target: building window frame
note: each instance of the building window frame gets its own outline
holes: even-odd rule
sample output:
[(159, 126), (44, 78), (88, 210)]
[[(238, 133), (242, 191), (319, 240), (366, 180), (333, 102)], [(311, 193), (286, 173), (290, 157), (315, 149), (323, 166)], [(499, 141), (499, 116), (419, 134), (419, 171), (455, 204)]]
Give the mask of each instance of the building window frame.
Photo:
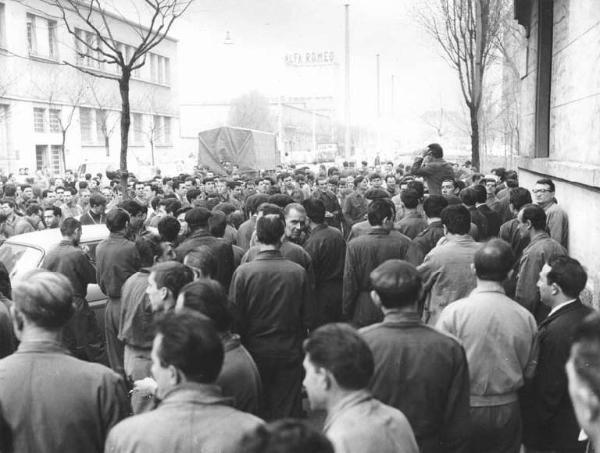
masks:
[(552, 70), (553, 34), (554, 4), (554, 0), (538, 0), (538, 41), (537, 64), (536, 99), (535, 132), (535, 152), (534, 157), (539, 158), (548, 158), (550, 149), (550, 125)]

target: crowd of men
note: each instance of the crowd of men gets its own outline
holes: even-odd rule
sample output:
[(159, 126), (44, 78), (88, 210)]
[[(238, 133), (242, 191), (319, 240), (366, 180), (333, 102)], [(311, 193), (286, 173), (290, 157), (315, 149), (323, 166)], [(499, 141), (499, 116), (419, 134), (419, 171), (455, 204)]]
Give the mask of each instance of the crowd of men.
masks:
[[(286, 168), (259, 177), (234, 174), (216, 177), (209, 170), (142, 182), (130, 176), (128, 188), (102, 175), (2, 183), (0, 231), (6, 237), (45, 228), (58, 228), (63, 240), (47, 254), (41, 268), (30, 271), (12, 287), (6, 267), (0, 267), (0, 452), (125, 452), (388, 453), (583, 452), (600, 442), (600, 316), (582, 300), (588, 278), (583, 266), (568, 254), (568, 217), (558, 202), (554, 181), (540, 178), (532, 188), (520, 187), (516, 173), (499, 168), (486, 175), (445, 162), (441, 145), (432, 144), (409, 166), (351, 167), (322, 169)], [(97, 283), (107, 299), (102, 332), (86, 300), (89, 283)], [(97, 245), (93, 259), (80, 242), (85, 225), (106, 224), (109, 236)]]

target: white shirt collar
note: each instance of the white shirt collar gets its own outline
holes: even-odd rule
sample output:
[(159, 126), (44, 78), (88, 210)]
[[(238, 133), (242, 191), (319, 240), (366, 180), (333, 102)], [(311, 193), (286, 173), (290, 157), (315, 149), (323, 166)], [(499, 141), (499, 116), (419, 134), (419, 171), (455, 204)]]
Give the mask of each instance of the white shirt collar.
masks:
[(573, 299), (562, 303), (558, 305), (553, 308), (552, 309), (548, 315), (549, 317), (560, 309), (567, 305), (572, 303), (576, 301), (576, 299)]

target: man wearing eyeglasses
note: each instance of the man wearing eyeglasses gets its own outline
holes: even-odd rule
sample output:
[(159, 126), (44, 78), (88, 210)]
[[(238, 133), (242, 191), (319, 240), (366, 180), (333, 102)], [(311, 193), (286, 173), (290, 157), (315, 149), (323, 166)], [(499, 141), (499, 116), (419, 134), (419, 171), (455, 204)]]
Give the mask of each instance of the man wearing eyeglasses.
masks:
[(546, 177), (537, 181), (535, 186), (532, 191), (533, 195), (534, 203), (542, 207), (546, 213), (547, 221), (547, 230), (551, 238), (560, 243), (564, 248), (568, 250), (568, 235), (569, 229), (567, 213), (559, 206), (555, 197), (555, 187), (554, 182)]

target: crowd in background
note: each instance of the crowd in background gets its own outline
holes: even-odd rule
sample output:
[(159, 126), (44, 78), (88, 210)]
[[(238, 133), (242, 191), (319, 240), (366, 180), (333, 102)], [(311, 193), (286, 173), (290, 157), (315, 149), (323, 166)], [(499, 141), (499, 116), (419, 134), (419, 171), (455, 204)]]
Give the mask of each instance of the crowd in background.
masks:
[[(4, 238), (36, 230), (58, 228), (63, 241), (46, 256), (41, 269), (29, 272), (11, 291), (8, 273), (0, 267), (0, 356), (0, 416), (0, 451), (91, 451), (124, 452), (203, 451), (382, 453), (393, 452), (583, 452), (600, 439), (600, 320), (585, 298), (587, 275), (582, 265), (568, 254), (569, 222), (552, 179), (539, 179), (532, 188), (520, 187), (517, 173), (500, 167), (482, 175), (467, 163), (461, 166), (445, 162), (441, 145), (431, 144), (411, 165), (379, 164), (279, 168), (273, 171), (241, 173), (235, 166), (224, 176), (202, 167), (189, 174), (140, 181), (131, 175), (125, 188), (116, 175), (74, 175), (71, 171), (58, 178), (11, 176), (2, 182), (0, 230)], [(105, 224), (110, 234), (96, 248), (93, 260), (79, 244), (86, 225)], [(107, 298), (103, 332), (87, 304), (87, 284), (96, 282)]]

